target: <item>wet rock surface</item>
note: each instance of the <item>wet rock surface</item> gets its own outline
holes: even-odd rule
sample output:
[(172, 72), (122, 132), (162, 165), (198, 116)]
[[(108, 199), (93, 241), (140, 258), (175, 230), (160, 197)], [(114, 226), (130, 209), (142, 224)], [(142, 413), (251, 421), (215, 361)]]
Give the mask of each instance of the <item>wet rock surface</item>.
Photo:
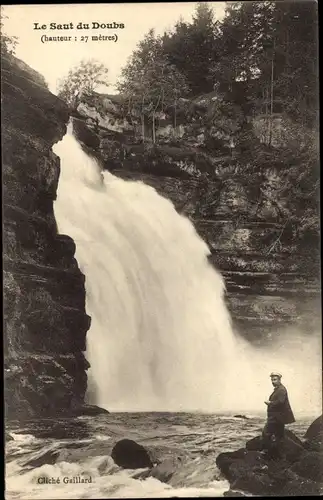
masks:
[(132, 440), (126, 439), (122, 439), (116, 443), (111, 452), (111, 456), (115, 463), (121, 467), (127, 469), (136, 469), (149, 467), (153, 467), (153, 463), (147, 450), (141, 445)]
[(322, 439), (323, 429), (323, 417), (322, 415), (316, 419), (310, 426), (307, 431), (304, 437), (307, 441), (309, 443), (314, 440)]
[[(231, 490), (237, 490), (258, 496), (290, 496), (323, 495), (323, 447), (318, 451), (308, 451), (305, 447), (309, 441), (302, 441), (288, 429), (284, 438), (282, 458), (271, 458), (264, 450), (261, 436), (253, 438), (246, 443), (246, 447), (233, 452), (225, 452), (217, 456), (216, 463), (221, 472), (230, 483)], [(304, 435), (310, 435), (312, 439), (316, 438), (320, 428), (316, 425)]]
[(182, 461), (181, 457), (169, 457), (162, 461), (150, 470), (150, 476), (155, 478), (162, 482), (168, 483), (174, 474), (181, 465)]
[(86, 388), (88, 363), (84, 357), (86, 333), (90, 325), (90, 320), (85, 311), (85, 299), (84, 278), (74, 257), (75, 245), (70, 236), (58, 234), (53, 208), (60, 174), (60, 160), (52, 151), (52, 146), (64, 136), (69, 115), (66, 105), (50, 92), (42, 76), (14, 56), (3, 56), (2, 61), (2, 126), (4, 236), (3, 258), (4, 276), (4, 328), (5, 384), (5, 409), (7, 417), (23, 419), (60, 414), (83, 404)]
[[(136, 116), (129, 121), (122, 111), (122, 96), (93, 94), (94, 96), (83, 96), (76, 114), (75, 124), (78, 137), (107, 170), (125, 180), (142, 181), (156, 189), (159, 194), (171, 200), (179, 213), (189, 218), (210, 249), (209, 263), (221, 271), (225, 279), (227, 303), (233, 318), (234, 325), (247, 339), (257, 342), (275, 335), (278, 329), (296, 327), (304, 332), (313, 333), (319, 326), (319, 265), (318, 240), (306, 238), (307, 245), (300, 244), (298, 237), (284, 226), (286, 217), (280, 212), (279, 203), (285, 211), (285, 200), (280, 198), (279, 190), (284, 182), (282, 169), (272, 165), (260, 174), (263, 178), (260, 192), (265, 195), (266, 202), (258, 204), (258, 173), (253, 176), (254, 183), (245, 176), (236, 173), (232, 156), (226, 152), (204, 143), (204, 131), (190, 123), (192, 116), (184, 117), (175, 132), (171, 124), (161, 118), (157, 134), (157, 144), (152, 143), (150, 130), (145, 130), (145, 143), (143, 144), (135, 124)], [(214, 105), (210, 94), (210, 100), (196, 98), (192, 104), (193, 108), (207, 108)]]
[(103, 414), (107, 414), (110, 412), (109, 411), (96, 405), (92, 405), (87, 404), (83, 405), (82, 405), (74, 410), (73, 409), (70, 413), (71, 416), (94, 416)]

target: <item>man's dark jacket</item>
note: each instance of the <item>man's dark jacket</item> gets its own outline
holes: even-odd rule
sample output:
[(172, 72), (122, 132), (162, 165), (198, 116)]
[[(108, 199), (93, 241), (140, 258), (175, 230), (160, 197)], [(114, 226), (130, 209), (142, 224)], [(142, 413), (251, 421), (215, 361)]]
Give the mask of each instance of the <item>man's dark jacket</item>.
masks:
[(268, 422), (285, 424), (289, 424), (295, 422), (295, 419), (290, 405), (286, 388), (282, 384), (275, 388), (273, 392), (269, 398), (270, 404), (268, 405), (267, 412)]

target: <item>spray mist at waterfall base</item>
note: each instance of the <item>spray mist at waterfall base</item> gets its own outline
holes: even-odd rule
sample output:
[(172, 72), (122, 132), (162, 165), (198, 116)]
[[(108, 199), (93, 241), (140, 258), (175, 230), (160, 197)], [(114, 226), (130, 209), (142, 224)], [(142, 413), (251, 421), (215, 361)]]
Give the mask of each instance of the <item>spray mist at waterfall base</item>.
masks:
[[(72, 423), (63, 421), (30, 422), (23, 428), (12, 428), (10, 433), (14, 440), (6, 444), (6, 500), (20, 500), (87, 499), (128, 498), (221, 497), (229, 488), (228, 482), (224, 480), (216, 466), (216, 457), (222, 452), (236, 450), (245, 446), (245, 441), (258, 435), (263, 425), (263, 420), (252, 416), (247, 420), (226, 416), (198, 413), (113, 413), (106, 415), (76, 418)], [(180, 457), (172, 476), (166, 483), (153, 476), (147, 477), (148, 469), (124, 470), (116, 465), (111, 457), (112, 448), (116, 442), (124, 438), (132, 439), (141, 444), (161, 460)], [(58, 439), (53, 436), (53, 429), (59, 426), (71, 430), (71, 424), (77, 437)], [(40, 459), (40, 455), (50, 456), (52, 452), (58, 455), (55, 464), (46, 463), (35, 466), (28, 465), (29, 461)], [(293, 423), (293, 430), (299, 437), (303, 436), (311, 421)], [(59, 484), (43, 484), (44, 478), (60, 479)], [(78, 478), (91, 478), (91, 483), (80, 483)], [(44, 429), (49, 432), (44, 438)], [(66, 478), (75, 482), (66, 483)], [(43, 435), (39, 437), (39, 426)]]
[(77, 261), (86, 278), (87, 313), (93, 318), (87, 337), (87, 358), (91, 365), (89, 375), (95, 398), (95, 403), (110, 410), (125, 411), (177, 411), (184, 410), (219, 411), (249, 411), (261, 413), (271, 388), (268, 374), (275, 369), (281, 371), (290, 394), (291, 402), (296, 412), (314, 413), (321, 407), (320, 390), (320, 343), (313, 338), (300, 343), (295, 331), (288, 335), (278, 335), (275, 344), (265, 350), (252, 347), (232, 331), (230, 316), (223, 299), (224, 285), (222, 277), (207, 261), (209, 250), (188, 219), (178, 214), (170, 201), (158, 195), (154, 189), (141, 182), (124, 181), (106, 171), (102, 173), (98, 164), (84, 152), (72, 133), (71, 123), (68, 133), (53, 149), (61, 159), (61, 171), (55, 211), (59, 232), (67, 234), (75, 240)]
[[(93, 318), (87, 337), (87, 358), (92, 365), (88, 373), (91, 402), (110, 410), (110, 414), (64, 419), (28, 421), (24, 426), (12, 423), (7, 430), (13, 439), (6, 444), (6, 496), (8, 500), (69, 498), (220, 497), (229, 487), (216, 466), (215, 458), (219, 453), (243, 448), (247, 440), (259, 434), (265, 422), (265, 401), (272, 390), (268, 373), (274, 370), (281, 370), (297, 421), (292, 426), (292, 431), (302, 438), (312, 420), (321, 413), (320, 368), (321, 347), (318, 340), (303, 337), (294, 331), (279, 335), (270, 348), (254, 348), (233, 332), (230, 317), (223, 299), (224, 285), (221, 275), (207, 261), (208, 247), (197, 234), (191, 222), (177, 213), (171, 202), (158, 195), (156, 191), (140, 182), (127, 182), (101, 171), (95, 160), (87, 156), (70, 132), (53, 149), (61, 159), (61, 171), (55, 211), (59, 232), (71, 236), (76, 242), (76, 259), (85, 277), (87, 313)], [(147, 474), (148, 470), (124, 470), (116, 465), (110, 456), (114, 444), (122, 438), (134, 439), (161, 459), (181, 457), (167, 484)], [(60, 480), (59, 484), (45, 484), (43, 478)], [(90, 483), (80, 483), (78, 478), (92, 478)], [(238, 418), (235, 413), (243, 413), (249, 418)], [(55, 464), (49, 459), (53, 453)]]

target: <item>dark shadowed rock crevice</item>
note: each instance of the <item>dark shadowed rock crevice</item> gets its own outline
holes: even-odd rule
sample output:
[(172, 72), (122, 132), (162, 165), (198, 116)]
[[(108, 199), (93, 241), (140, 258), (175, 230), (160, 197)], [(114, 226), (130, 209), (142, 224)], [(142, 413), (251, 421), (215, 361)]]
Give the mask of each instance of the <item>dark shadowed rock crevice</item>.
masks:
[(283, 457), (274, 459), (264, 452), (262, 437), (258, 436), (248, 441), (245, 447), (233, 452), (224, 452), (217, 456), (216, 463), (223, 476), (230, 482), (231, 490), (237, 490), (258, 496), (292, 496), (323, 495), (323, 450), (322, 443), (313, 451), (311, 446), (320, 437), (320, 429), (318, 424), (322, 417), (312, 424), (302, 440), (297, 437), (293, 432), (286, 430), (283, 445)]
[[(140, 117), (128, 116), (122, 105), (122, 96), (95, 93), (91, 96), (82, 95), (80, 104), (75, 112), (74, 128), (76, 136), (87, 152), (96, 157), (103, 167), (122, 179), (135, 181), (140, 180), (156, 189), (159, 194), (171, 200), (177, 211), (190, 219), (198, 233), (210, 248), (209, 262), (221, 271), (225, 279), (227, 304), (232, 315), (234, 325), (244, 336), (253, 341), (269, 340), (280, 330), (295, 328), (309, 334), (320, 330), (319, 264), (318, 238), (309, 231), (302, 240), (291, 226), (287, 224), (288, 202), (280, 187), (289, 184), (293, 187), (293, 173), (300, 167), (287, 165), (283, 159), (273, 161), (273, 152), (269, 152), (266, 167), (258, 165), (251, 176), (249, 160), (241, 157), (228, 148), (229, 137), (222, 137), (222, 147), (215, 145), (220, 132), (214, 127), (208, 131), (199, 125), (199, 112), (206, 112), (216, 106), (216, 92), (191, 101), (181, 100), (182, 112), (176, 131), (169, 117), (159, 118), (156, 144), (152, 143), (151, 130), (146, 130), (144, 144), (141, 137)], [(206, 140), (211, 135), (214, 141)]]
[(69, 114), (65, 104), (49, 91), (42, 76), (13, 56), (2, 57), (2, 136), (4, 235), (3, 259), (4, 273), (4, 345), (5, 367), (5, 408), (7, 417), (23, 419), (70, 412), (83, 405), (87, 382), (86, 371), (89, 365), (84, 355), (86, 344), (86, 334), (90, 325), (90, 320), (85, 311), (85, 297), (84, 278), (74, 257), (75, 245), (69, 235), (59, 235), (53, 210), (60, 174), (60, 160), (52, 151), (52, 146), (65, 135)]

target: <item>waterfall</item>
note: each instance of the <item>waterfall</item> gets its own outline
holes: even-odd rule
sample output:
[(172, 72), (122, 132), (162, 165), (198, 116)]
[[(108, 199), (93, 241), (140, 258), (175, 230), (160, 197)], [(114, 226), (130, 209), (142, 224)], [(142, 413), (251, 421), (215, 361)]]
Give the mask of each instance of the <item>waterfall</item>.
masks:
[[(271, 388), (268, 377), (271, 369), (280, 369), (286, 376), (286, 386), (294, 386), (294, 400), (302, 400), (302, 392), (308, 384), (301, 377), (299, 386), (294, 380), (298, 370), (311, 369), (311, 361), (294, 358), (292, 364), (283, 349), (262, 352), (251, 347), (232, 331), (230, 316), (224, 301), (224, 283), (220, 274), (207, 261), (208, 247), (198, 235), (190, 221), (177, 213), (172, 203), (158, 194), (155, 190), (141, 182), (124, 181), (106, 172), (101, 172), (99, 165), (85, 153), (73, 135), (69, 124), (68, 134), (52, 149), (61, 159), (61, 170), (55, 214), (60, 232), (70, 235), (76, 242), (76, 258), (85, 277), (87, 313), (93, 318), (87, 337), (87, 358), (91, 365), (89, 375), (98, 405), (117, 411), (162, 410), (174, 411), (187, 410), (222, 411), (264, 410), (263, 401), (268, 398)], [(311, 384), (319, 382), (317, 371), (311, 377)]]

